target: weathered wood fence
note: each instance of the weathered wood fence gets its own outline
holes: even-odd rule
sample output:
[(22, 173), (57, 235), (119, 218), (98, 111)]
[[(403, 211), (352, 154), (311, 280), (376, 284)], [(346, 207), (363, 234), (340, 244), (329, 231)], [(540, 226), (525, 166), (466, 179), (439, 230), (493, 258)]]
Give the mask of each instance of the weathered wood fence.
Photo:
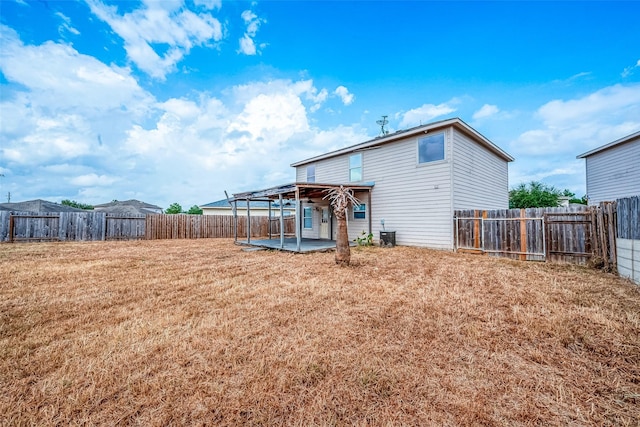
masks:
[(465, 251), (523, 260), (563, 262), (584, 264), (591, 260), (603, 263), (605, 268), (614, 270), (616, 263), (615, 239), (616, 229), (616, 202), (609, 202), (593, 207), (584, 206), (496, 210), (455, 210), (454, 224), (455, 246), (457, 251)]
[[(147, 215), (145, 238), (149, 240), (156, 239), (181, 239), (204, 238), (231, 238), (235, 237), (234, 226), (234, 217), (229, 215), (174, 215), (158, 214), (156, 215)], [(275, 235), (280, 233), (280, 218), (271, 218), (271, 223), (268, 216), (252, 216), (251, 221), (251, 237), (261, 237), (268, 236), (270, 232)], [(247, 226), (248, 222), (246, 216), (238, 216), (238, 237), (247, 237)], [(295, 234), (295, 218), (291, 216), (284, 218), (285, 234)]]
[[(41, 241), (71, 241), (152, 239), (234, 238), (234, 220), (233, 216), (211, 215), (169, 215), (165, 214), (132, 216), (119, 216), (96, 211), (43, 213), (0, 211), (0, 242)], [(272, 234), (280, 234), (280, 218), (271, 218), (270, 225), (268, 217), (253, 216), (251, 220), (251, 237), (269, 236), (269, 227)], [(238, 217), (238, 237), (246, 237), (247, 229), (247, 217)], [(295, 234), (295, 217), (284, 218), (285, 234)]]
[(91, 211), (83, 212), (64, 212), (44, 213), (0, 211), (0, 242), (39, 241), (108, 240), (139, 239), (144, 237), (145, 223), (145, 216), (120, 216)]

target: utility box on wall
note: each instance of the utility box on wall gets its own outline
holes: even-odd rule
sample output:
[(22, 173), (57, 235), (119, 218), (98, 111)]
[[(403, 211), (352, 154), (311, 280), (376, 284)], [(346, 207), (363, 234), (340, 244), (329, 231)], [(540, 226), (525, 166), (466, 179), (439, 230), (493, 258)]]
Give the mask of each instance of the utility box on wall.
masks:
[(394, 231), (380, 231), (380, 246), (383, 246), (392, 247), (396, 246), (396, 232)]

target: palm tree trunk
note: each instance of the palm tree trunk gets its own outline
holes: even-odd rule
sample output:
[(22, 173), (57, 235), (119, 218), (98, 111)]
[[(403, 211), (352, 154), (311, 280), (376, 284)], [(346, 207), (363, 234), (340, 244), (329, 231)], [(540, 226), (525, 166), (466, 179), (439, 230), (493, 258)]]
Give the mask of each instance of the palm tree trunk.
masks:
[(355, 198), (351, 189), (341, 186), (338, 188), (332, 188), (326, 191), (329, 193), (323, 199), (329, 199), (337, 221), (336, 251), (335, 258), (336, 264), (343, 266), (349, 265), (350, 261), (350, 250), (347, 226), (347, 212), (350, 205), (360, 205), (357, 199)]
[(350, 261), (350, 248), (347, 227), (346, 216), (343, 211), (340, 215), (336, 215), (337, 223), (336, 248), (335, 259), (336, 264), (341, 266), (345, 266), (349, 265)]

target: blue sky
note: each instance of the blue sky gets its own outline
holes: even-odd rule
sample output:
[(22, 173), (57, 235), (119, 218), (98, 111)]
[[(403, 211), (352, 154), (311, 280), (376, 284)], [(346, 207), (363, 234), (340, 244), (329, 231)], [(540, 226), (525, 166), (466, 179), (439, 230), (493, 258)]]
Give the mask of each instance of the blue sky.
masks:
[(12, 202), (40, 198), (56, 201), (70, 199), (93, 204), (133, 198), (165, 207), (175, 201), (187, 207), (220, 199), (225, 195), (294, 181), (294, 172), (289, 163), (378, 136), (377, 118), (387, 114), (391, 131), (452, 117), (460, 117), (517, 159), (510, 166), (510, 186), (534, 180), (585, 195), (584, 163), (575, 156), (640, 129), (640, 2), (553, 2), (299, 1), (229, 2), (216, 0), (76, 1), (0, 1), (0, 181), (0, 201), (10, 192)]

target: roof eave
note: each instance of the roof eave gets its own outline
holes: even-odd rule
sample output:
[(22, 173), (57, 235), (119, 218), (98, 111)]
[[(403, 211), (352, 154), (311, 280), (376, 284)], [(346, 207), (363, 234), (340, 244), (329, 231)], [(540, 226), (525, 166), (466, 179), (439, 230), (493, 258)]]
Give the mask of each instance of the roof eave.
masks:
[(618, 145), (626, 143), (640, 137), (640, 131), (636, 132), (619, 139), (612, 142), (596, 148), (586, 152), (575, 157), (578, 159), (585, 158), (592, 155), (606, 150), (614, 147)]

